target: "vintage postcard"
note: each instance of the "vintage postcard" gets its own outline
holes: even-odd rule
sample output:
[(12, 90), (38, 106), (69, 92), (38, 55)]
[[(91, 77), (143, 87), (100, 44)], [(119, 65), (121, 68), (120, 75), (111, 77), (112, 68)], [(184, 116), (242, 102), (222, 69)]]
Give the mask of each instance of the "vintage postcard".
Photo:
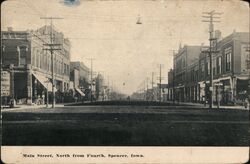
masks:
[(1, 147), (1, 162), (6, 163), (247, 163), (249, 159), (249, 145), (250, 131), (249, 127), (250, 95), (250, 62), (249, 5), (246, 1), (234, 0), (41, 0), (7, 0), (1, 3)]

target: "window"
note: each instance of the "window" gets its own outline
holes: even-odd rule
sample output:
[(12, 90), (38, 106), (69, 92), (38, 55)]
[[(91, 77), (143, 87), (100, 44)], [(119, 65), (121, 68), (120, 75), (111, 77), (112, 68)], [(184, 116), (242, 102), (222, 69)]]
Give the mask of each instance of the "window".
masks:
[(217, 74), (221, 74), (221, 57), (218, 57), (216, 61), (217, 69)]
[(39, 50), (37, 56), (38, 54), (37, 58), (38, 57), (37, 67), (40, 68), (40, 66), (41, 62), (40, 64), (41, 56), (40, 52)]
[(195, 73), (195, 81), (198, 81), (198, 70), (196, 70)]
[(27, 46), (20, 46), (18, 47), (19, 55), (19, 65), (26, 65), (27, 64), (26, 61), (26, 57), (28, 49)]
[(206, 65), (206, 75), (210, 75), (210, 64), (207, 60)]
[(195, 76), (193, 68), (191, 71), (191, 81), (194, 81), (195, 80)]
[(213, 64), (212, 62), (213, 68), (213, 75), (217, 74), (216, 73), (216, 60), (213, 60)]
[(40, 54), (41, 52), (40, 57), (40, 66), (41, 70), (43, 67), (44, 55), (44, 53), (43, 55), (41, 51)]
[(64, 74), (67, 74), (66, 68), (66, 64), (64, 62)]
[(229, 48), (225, 49), (226, 64), (226, 71), (230, 71), (231, 69), (231, 55), (232, 51), (230, 46)]
[(36, 61), (35, 66), (38, 67), (39, 67), (39, 51), (37, 50), (35, 55), (36, 57)]
[(200, 75), (202, 79), (204, 76), (205, 69), (204, 62), (202, 62), (201, 65), (201, 70), (200, 68), (201, 73)]

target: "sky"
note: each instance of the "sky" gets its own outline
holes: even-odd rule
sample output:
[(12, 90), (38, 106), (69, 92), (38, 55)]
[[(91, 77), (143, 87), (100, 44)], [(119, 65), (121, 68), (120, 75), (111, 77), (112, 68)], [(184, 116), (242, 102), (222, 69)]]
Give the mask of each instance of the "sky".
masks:
[[(235, 30), (238, 32), (249, 32), (249, 8), (247, 3), (239, 0), (152, 0), (76, 0), (75, 4), (66, 3), (62, 0), (8, 0), (1, 4), (1, 30), (7, 30), (7, 27), (13, 27), (13, 30), (18, 30), (37, 29), (50, 22), (39, 18), (44, 16), (53, 17), (59, 17), (64, 19), (54, 20), (53, 24), (58, 32), (63, 32), (65, 37), (70, 39), (71, 45), (71, 61), (81, 61), (90, 68), (90, 62), (89, 58), (93, 58), (93, 70), (104, 75), (111, 86), (123, 93), (130, 94), (140, 89), (144, 88), (145, 81), (147, 77), (151, 80), (152, 71), (154, 73), (154, 86), (159, 80), (160, 64), (162, 64), (162, 83), (167, 83), (167, 72), (172, 68), (173, 60), (173, 50), (177, 51), (180, 45), (195, 45), (208, 44), (208, 23), (202, 22), (202, 12), (208, 12), (213, 10), (224, 13), (220, 17), (221, 22), (215, 24), (215, 29), (222, 31), (222, 37), (229, 35)], [(142, 24), (137, 24), (138, 18)], [(148, 84), (150, 89), (151, 83)]]

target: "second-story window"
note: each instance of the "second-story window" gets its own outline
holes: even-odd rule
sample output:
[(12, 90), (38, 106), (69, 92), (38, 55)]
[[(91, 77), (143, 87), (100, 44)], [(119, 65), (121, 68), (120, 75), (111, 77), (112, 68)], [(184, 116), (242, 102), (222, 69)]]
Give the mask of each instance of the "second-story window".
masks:
[(28, 52), (28, 47), (26, 46), (20, 46), (18, 47), (19, 55), (19, 65), (26, 65), (27, 64), (26, 60), (27, 50)]
[(225, 49), (225, 53), (226, 63), (226, 71), (230, 71), (231, 69), (231, 57), (232, 51), (230, 46), (229, 48)]
[(205, 71), (204, 62), (202, 62), (200, 66), (201, 66), (200, 73), (200, 77), (203, 78), (204, 76)]
[(217, 74), (221, 74), (221, 68), (222, 70), (221, 65), (221, 57), (218, 57), (216, 61), (217, 69)]
[(210, 75), (210, 64), (207, 60), (206, 65), (206, 75)]
[(213, 75), (216, 75), (216, 60), (213, 60), (213, 64), (212, 62), (213, 68)]

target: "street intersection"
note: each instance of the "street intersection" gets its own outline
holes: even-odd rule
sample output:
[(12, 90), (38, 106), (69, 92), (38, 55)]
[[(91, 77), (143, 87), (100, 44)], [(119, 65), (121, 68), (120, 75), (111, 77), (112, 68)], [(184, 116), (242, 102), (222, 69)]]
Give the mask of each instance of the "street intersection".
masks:
[(24, 108), (2, 111), (2, 145), (8, 145), (43, 146), (248, 146), (250, 137), (249, 120), (249, 111), (236, 109), (210, 109), (198, 107), (179, 105), (180, 106), (166, 105), (155, 105), (151, 106), (135, 105), (102, 105), (71, 106), (59, 106), (55, 108)]

